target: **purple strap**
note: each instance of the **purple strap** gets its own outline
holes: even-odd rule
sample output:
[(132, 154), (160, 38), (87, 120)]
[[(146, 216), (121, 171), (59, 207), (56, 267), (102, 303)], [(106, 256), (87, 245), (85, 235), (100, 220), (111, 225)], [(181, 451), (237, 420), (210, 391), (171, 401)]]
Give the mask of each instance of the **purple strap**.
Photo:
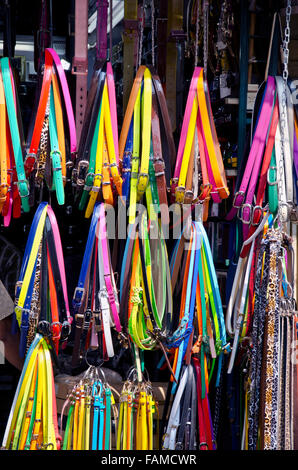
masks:
[[(107, 24), (108, 0), (97, 0), (97, 36), (96, 51), (97, 59), (101, 61), (105, 61), (107, 57)], [(112, 33), (110, 30), (110, 36)]]
[(228, 220), (232, 220), (235, 216), (239, 208), (243, 205), (248, 185), (249, 185), (246, 201), (247, 206), (243, 207), (242, 214), (242, 219), (248, 224), (250, 220), (251, 210), (250, 204), (251, 205), (257, 183), (260, 165), (262, 160), (266, 139), (271, 117), (275, 93), (275, 82), (274, 77), (269, 76), (267, 82), (267, 86), (264, 100), (254, 137), (243, 176), (239, 191), (235, 194), (234, 199), (233, 206), (226, 218)]

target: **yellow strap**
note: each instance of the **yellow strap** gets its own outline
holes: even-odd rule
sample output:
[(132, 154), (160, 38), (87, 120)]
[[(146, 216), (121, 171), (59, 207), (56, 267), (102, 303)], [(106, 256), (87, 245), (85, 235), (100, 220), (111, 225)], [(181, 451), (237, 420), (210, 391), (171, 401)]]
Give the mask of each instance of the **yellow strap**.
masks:
[(79, 418), (78, 431), (77, 450), (82, 450), (83, 448), (83, 432), (85, 416), (85, 403), (84, 390), (82, 385), (81, 388), (81, 393), (79, 411)]
[(91, 398), (92, 397), (88, 396), (86, 398), (86, 410), (85, 427), (84, 446), (84, 450), (89, 450), (90, 434), (90, 420), (91, 402)]
[(147, 419), (146, 394), (145, 392), (141, 392), (140, 396), (141, 416), (141, 429), (142, 435), (141, 446), (141, 450), (148, 450), (148, 436)]
[(46, 402), (44, 396), (43, 401), (43, 408), (46, 408), (45, 419), (46, 417), (46, 435), (44, 435), (44, 444), (53, 444), (53, 446), (46, 447), (47, 450), (57, 450), (56, 436), (55, 431), (53, 419), (53, 401), (55, 398), (53, 395), (52, 370), (52, 364), (50, 351), (47, 344), (45, 340), (43, 340), (43, 353), (45, 357), (45, 361), (46, 369), (45, 367), (46, 375)]
[(212, 189), (217, 191), (222, 200), (229, 196), (229, 192), (226, 181), (223, 169), (222, 164), (218, 162), (215, 149), (209, 117), (204, 89), (203, 69), (201, 71), (198, 80), (197, 87), (197, 91), (199, 106), (206, 144), (211, 165), (214, 179), (216, 186), (217, 187)]
[(22, 311), (24, 305), (27, 293), (31, 279), (37, 256), (43, 233), (44, 226), (46, 218), (47, 212), (47, 204), (41, 214), (37, 227), (30, 254), (22, 285), (21, 290), (18, 301), (18, 304), (15, 309), (16, 317), (20, 326)]
[(45, 371), (44, 373), (45, 367), (45, 356), (38, 354), (38, 372), (37, 395), (37, 399), (36, 406), (35, 419), (30, 446), (30, 450), (36, 450), (37, 444), (37, 440), (40, 432), (41, 426), (42, 414), (43, 392), (44, 379)]
[[(122, 430), (123, 426), (122, 425), (123, 421), (124, 405), (123, 401), (120, 402), (119, 413), (119, 420), (117, 434), (117, 441), (116, 448), (117, 450), (121, 450), (121, 442)], [(121, 399), (122, 397), (124, 395), (121, 395)], [(123, 447), (122, 448), (123, 450)]]
[(103, 92), (104, 119), (105, 131), (108, 151), (110, 170), (112, 177), (118, 193), (121, 197), (122, 193), (122, 179), (120, 175), (116, 158), (114, 138), (113, 137), (113, 130), (112, 126), (110, 108), (108, 94), (107, 84), (105, 84)]
[(27, 383), (29, 380), (29, 374), (33, 373), (33, 368), (36, 358), (41, 339), (34, 350), (33, 350), (29, 361), (28, 361), (26, 373), (22, 382), (20, 389), (18, 393), (18, 396), (14, 410), (7, 441), (7, 447), (8, 449), (12, 438), (12, 434), (14, 430), (15, 424), (16, 426), (16, 421), (19, 411), (24, 393)]
[[(92, 215), (95, 203), (97, 199), (98, 195), (99, 188), (101, 187), (102, 181), (103, 154), (104, 136), (104, 107), (102, 104), (98, 134), (97, 145), (95, 167), (95, 174), (93, 186), (90, 192), (90, 196), (88, 204), (85, 213), (85, 217), (88, 218)], [(104, 87), (108, 86), (105, 83)]]
[(139, 201), (146, 189), (148, 182), (149, 159), (150, 155), (151, 131), (152, 103), (152, 87), (151, 74), (148, 68), (146, 68), (144, 74), (143, 105), (143, 110), (142, 117), (143, 115), (142, 130), (142, 149), (140, 171), (137, 186), (137, 197)]
[(106, 138), (104, 134), (103, 151), (103, 168), (102, 172), (103, 174), (102, 191), (105, 204), (112, 205), (113, 205), (113, 194), (111, 184), (110, 166), (109, 165), (108, 152)]
[(25, 418), (23, 424), (20, 435), (21, 436), (20, 443), (18, 447), (19, 450), (24, 450), (24, 448), (26, 441), (30, 424), (34, 400), (35, 390), (37, 383), (36, 379), (37, 379), (38, 360), (36, 360), (34, 366), (34, 370), (32, 379), (30, 389), (27, 407)]
[(128, 404), (126, 399), (123, 404), (123, 450), (127, 450), (127, 420)]
[(139, 166), (139, 159), (140, 137), (140, 107), (141, 88), (139, 88), (136, 100), (134, 107), (133, 120), (133, 148), (131, 170), (130, 195), (129, 214), (129, 224), (133, 224), (135, 221), (136, 213), (137, 191), (137, 186)]

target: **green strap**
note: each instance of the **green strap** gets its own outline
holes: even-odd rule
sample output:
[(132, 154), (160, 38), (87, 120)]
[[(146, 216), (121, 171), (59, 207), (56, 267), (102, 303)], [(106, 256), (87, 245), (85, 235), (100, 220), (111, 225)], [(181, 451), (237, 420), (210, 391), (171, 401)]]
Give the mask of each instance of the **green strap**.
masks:
[(63, 445), (62, 450), (66, 450), (68, 449), (69, 433), (71, 427), (71, 423), (73, 420), (73, 418), (74, 404), (71, 404), (68, 412), (67, 421), (64, 436)]
[(275, 152), (275, 145), (272, 152), (268, 175), (268, 191), (269, 209), (270, 211), (273, 215), (275, 217), (277, 213), (278, 209), (278, 198), (277, 177), (276, 161)]
[(149, 181), (151, 189), (152, 198), (152, 202), (154, 205), (154, 209), (157, 210), (157, 213), (160, 213), (159, 199), (156, 181), (155, 172), (153, 164), (153, 159), (154, 157), (152, 140), (151, 139), (150, 147), (149, 168)]
[(79, 205), (79, 210), (84, 210), (87, 202), (89, 193), (93, 186), (95, 170), (96, 158), (97, 150), (98, 136), (100, 123), (102, 104), (101, 100), (99, 112), (97, 117), (96, 126), (93, 137), (90, 152), (90, 157), (88, 171), (86, 178), (84, 187)]
[(36, 383), (36, 384), (34, 396), (34, 400), (32, 410), (29, 427), (25, 445), (24, 448), (24, 450), (30, 450), (31, 440), (33, 429), (35, 421), (36, 408), (37, 404), (37, 399), (38, 379), (38, 372), (37, 370)]
[(105, 419), (105, 447), (104, 445), (105, 450), (109, 450), (110, 448), (110, 442), (111, 422), (111, 391), (108, 387), (105, 394), (106, 398)]
[(7, 106), (6, 106), (8, 115), (11, 137), (18, 180), (17, 184), (21, 200), (22, 207), (25, 213), (30, 211), (29, 203), (29, 184), (25, 173), (22, 150), (19, 131), (15, 106), (11, 81), (9, 63), (9, 59), (6, 57), (0, 60), (5, 96)]
[(56, 118), (54, 98), (52, 85), (51, 84), (50, 95), (50, 102), (49, 125), (49, 131), (51, 147), (51, 152), (50, 154), (52, 163), (53, 175), (53, 185), (52, 190), (55, 189), (58, 203), (59, 205), (63, 205), (65, 201), (64, 189), (63, 182), (61, 160), (61, 152), (59, 149), (59, 144), (58, 139)]

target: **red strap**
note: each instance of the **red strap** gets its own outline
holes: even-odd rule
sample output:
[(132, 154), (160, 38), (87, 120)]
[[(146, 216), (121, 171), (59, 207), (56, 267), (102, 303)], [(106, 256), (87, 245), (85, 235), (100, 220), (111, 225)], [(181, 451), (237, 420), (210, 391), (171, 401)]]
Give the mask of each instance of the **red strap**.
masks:
[(38, 108), (31, 142), (28, 155), (27, 156), (24, 164), (27, 177), (32, 170), (36, 159), (36, 156), (39, 146), (44, 119), (49, 95), (51, 82), (52, 72), (53, 59), (50, 53), (46, 49), (45, 54), (45, 62), (43, 79)]
[(197, 378), (197, 388), (198, 410), (198, 418), (199, 440), (199, 449), (202, 450), (208, 450), (208, 448), (206, 428), (205, 420), (203, 411), (201, 393), (201, 373), (198, 359), (197, 358), (193, 358), (193, 365), (194, 365)]

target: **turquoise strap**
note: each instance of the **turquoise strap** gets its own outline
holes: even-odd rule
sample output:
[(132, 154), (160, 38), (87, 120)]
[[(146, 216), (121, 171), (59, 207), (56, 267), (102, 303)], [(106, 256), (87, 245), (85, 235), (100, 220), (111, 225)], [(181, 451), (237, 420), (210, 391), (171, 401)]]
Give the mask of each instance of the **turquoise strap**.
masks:
[(110, 444), (111, 424), (111, 390), (108, 388), (106, 388), (105, 397), (106, 395), (106, 401), (105, 426), (105, 443), (104, 450), (110, 450)]
[(7, 110), (14, 155), (17, 175), (18, 179), (17, 184), (24, 212), (29, 212), (30, 209), (29, 204), (29, 183), (26, 177), (24, 166), (22, 149), (21, 144), (19, 131), (12, 87), (9, 63), (9, 59), (6, 57), (0, 60), (5, 96), (7, 104)]
[(51, 147), (51, 152), (50, 154), (52, 163), (53, 175), (53, 189), (55, 189), (58, 203), (59, 205), (63, 205), (65, 201), (63, 181), (62, 173), (61, 158), (61, 153), (59, 149), (59, 144), (58, 139), (54, 100), (52, 85), (51, 84), (50, 95), (50, 102), (49, 125), (49, 131)]

